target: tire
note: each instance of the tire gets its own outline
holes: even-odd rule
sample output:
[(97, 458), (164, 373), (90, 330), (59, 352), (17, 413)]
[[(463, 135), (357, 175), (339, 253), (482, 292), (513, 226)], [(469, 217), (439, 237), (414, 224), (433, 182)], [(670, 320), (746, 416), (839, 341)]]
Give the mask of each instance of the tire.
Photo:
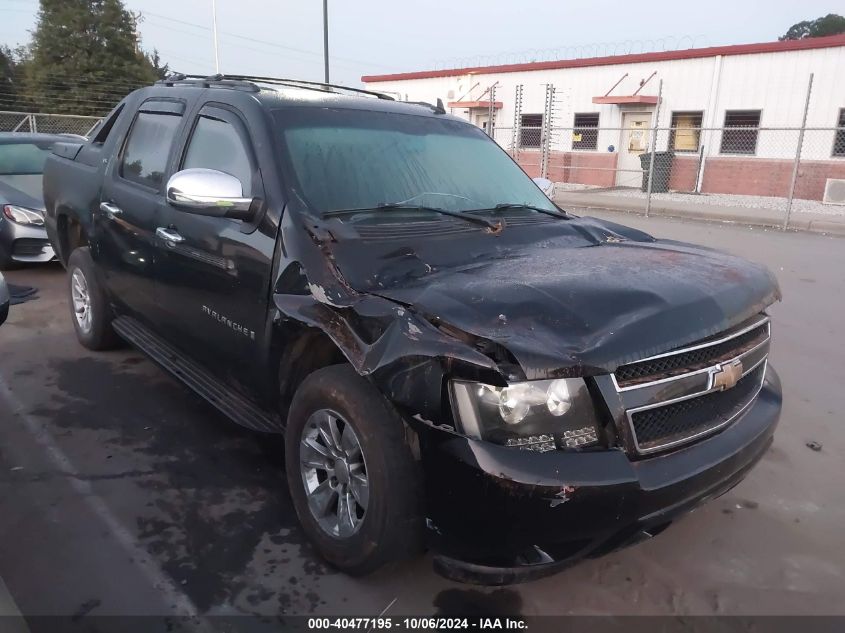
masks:
[[(368, 382), (347, 365), (335, 365), (318, 370), (308, 376), (298, 388), (291, 405), (285, 437), (285, 464), (289, 488), (295, 509), (306, 534), (320, 553), (331, 565), (351, 575), (363, 575), (391, 562), (411, 557), (422, 550), (423, 526), (422, 476), (406, 440), (404, 423), (390, 403)], [(326, 414), (333, 415), (340, 440), (334, 443), (353, 457), (348, 460), (326, 458), (303, 445), (307, 438), (326, 448), (328, 444), (323, 437), (311, 437), (319, 426), (333, 421)], [(309, 496), (327, 502), (329, 509), (321, 519), (312, 509), (305, 486), (332, 486), (331, 472), (337, 487), (329, 493)], [(344, 488), (348, 493), (349, 508), (357, 521), (336, 521), (338, 530), (334, 532), (334, 515), (342, 508), (340, 502)], [(362, 487), (360, 477), (362, 472), (368, 481), (365, 508), (361, 506)], [(334, 470), (313, 468), (302, 463), (316, 461), (334, 465)], [(348, 434), (350, 428), (364, 458), (357, 459)]]
[(72, 322), (79, 341), (83, 346), (91, 350), (98, 351), (113, 349), (120, 345), (120, 340), (111, 326), (113, 315), (108, 301), (98, 280), (95, 267), (88, 247), (83, 247), (73, 250), (67, 264), (69, 301)]

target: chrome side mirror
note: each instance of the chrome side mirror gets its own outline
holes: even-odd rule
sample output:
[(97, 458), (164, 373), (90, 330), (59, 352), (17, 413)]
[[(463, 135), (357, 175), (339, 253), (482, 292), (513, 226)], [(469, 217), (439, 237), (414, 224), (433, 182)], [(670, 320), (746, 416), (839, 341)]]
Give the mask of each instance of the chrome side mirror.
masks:
[(548, 179), (540, 177), (535, 177), (537, 178), (533, 178), (534, 183), (545, 193), (548, 198), (553, 198), (555, 186), (555, 183)]
[(227, 217), (244, 220), (252, 219), (254, 198), (243, 197), (243, 187), (239, 179), (227, 173), (215, 170), (202, 168), (192, 168), (180, 171), (172, 175), (167, 184), (166, 196), (169, 203), (185, 212), (216, 217)]

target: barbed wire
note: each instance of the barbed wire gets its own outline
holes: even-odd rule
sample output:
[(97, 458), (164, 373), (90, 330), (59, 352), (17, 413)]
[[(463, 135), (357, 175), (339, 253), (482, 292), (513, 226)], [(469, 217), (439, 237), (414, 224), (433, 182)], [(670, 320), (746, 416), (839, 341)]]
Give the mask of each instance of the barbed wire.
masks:
[(449, 68), (462, 68), (497, 65), (501, 65), (598, 57), (609, 57), (622, 55), (690, 49), (705, 47), (709, 44), (706, 35), (688, 35), (670, 36), (660, 38), (632, 39), (614, 42), (598, 42), (570, 45), (555, 48), (527, 49), (449, 58), (435, 60), (434, 67), (437, 71)]

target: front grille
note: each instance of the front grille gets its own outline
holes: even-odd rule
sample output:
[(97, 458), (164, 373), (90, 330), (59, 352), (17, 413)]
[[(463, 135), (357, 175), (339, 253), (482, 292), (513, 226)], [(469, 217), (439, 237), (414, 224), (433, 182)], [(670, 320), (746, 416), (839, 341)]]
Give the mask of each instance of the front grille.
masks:
[(618, 367), (615, 373), (618, 385), (622, 388), (648, 382), (652, 382), (702, 369), (735, 358), (744, 352), (757, 346), (768, 338), (768, 324), (764, 323), (736, 337), (711, 345), (667, 355)]
[(41, 255), (43, 252), (45, 247), (49, 244), (48, 240), (31, 238), (22, 238), (15, 241), (13, 245), (13, 255), (20, 257), (33, 257)]
[(713, 392), (697, 397), (631, 414), (631, 419), (636, 442), (640, 451), (678, 444), (705, 433), (714, 431), (724, 426), (740, 413), (756, 396), (762, 384), (766, 363), (762, 364), (742, 378), (734, 387), (726, 390)]
[[(763, 314), (739, 326), (689, 346), (620, 367), (614, 374), (611, 383), (615, 388), (625, 416), (619, 422), (627, 427), (621, 430), (627, 450), (634, 455), (644, 456), (660, 452), (692, 442), (727, 426), (751, 403), (760, 391), (765, 374), (770, 342), (770, 326), (768, 317)], [(743, 372), (741, 378), (731, 387), (723, 390), (720, 385), (731, 384), (735, 371)]]

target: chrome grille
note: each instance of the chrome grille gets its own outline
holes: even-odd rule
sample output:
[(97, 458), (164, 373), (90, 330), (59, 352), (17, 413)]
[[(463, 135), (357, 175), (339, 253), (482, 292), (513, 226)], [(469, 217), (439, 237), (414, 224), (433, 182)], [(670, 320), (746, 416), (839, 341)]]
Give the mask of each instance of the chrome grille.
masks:
[(633, 413), (631, 419), (638, 445), (641, 450), (664, 446), (668, 443), (674, 444), (687, 441), (724, 424), (739, 414), (753, 400), (761, 386), (765, 367), (764, 363), (740, 380), (733, 388), (679, 401), (668, 405)]
[(673, 353), (619, 367), (615, 373), (618, 384), (623, 387), (644, 382), (648, 382), (687, 373), (696, 369), (708, 367), (720, 362), (726, 362), (768, 339), (768, 324), (763, 324), (737, 336), (724, 340), (720, 339), (712, 344), (703, 343), (700, 347), (679, 353)]
[[(612, 382), (623, 405), (632, 452), (644, 455), (666, 450), (692, 442), (725, 428), (742, 414), (758, 395), (764, 380), (770, 340), (770, 324), (767, 317), (762, 316), (750, 322), (697, 344), (622, 366), (614, 373)], [(716, 378), (724, 378), (726, 368), (736, 369), (735, 383), (727, 387)]]

